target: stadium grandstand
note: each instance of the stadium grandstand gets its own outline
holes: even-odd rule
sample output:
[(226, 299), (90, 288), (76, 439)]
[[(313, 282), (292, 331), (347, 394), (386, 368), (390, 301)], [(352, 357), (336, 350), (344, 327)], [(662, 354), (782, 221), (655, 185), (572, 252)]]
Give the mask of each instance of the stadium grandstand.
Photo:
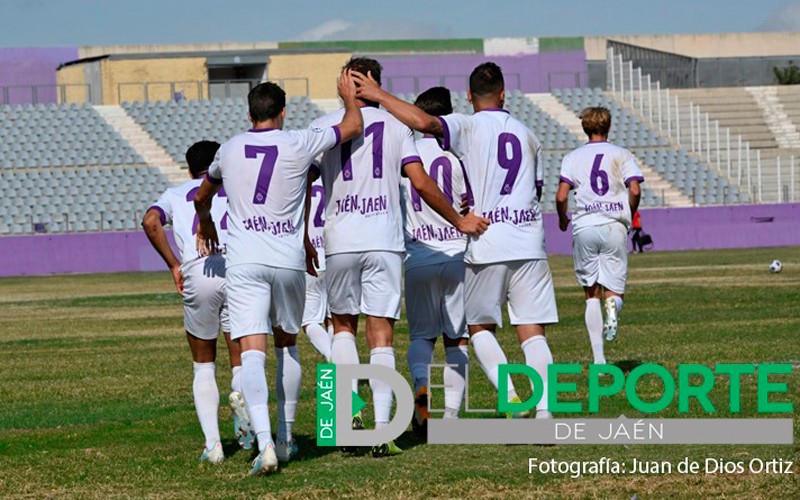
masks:
[(506, 77), (506, 108), (529, 125), (543, 141), (546, 181), (544, 209), (552, 212), (561, 157), (585, 141), (577, 115), (583, 107), (601, 105), (610, 108), (614, 117), (611, 140), (634, 151), (646, 177), (643, 208), (795, 203), (800, 187), (800, 86), (779, 83), (779, 71), (800, 57), (800, 33), (753, 33), (745, 34), (596, 37), (567, 37), (220, 44), (216, 45), (106, 46), (47, 49), (0, 49), (0, 180), (5, 192), (0, 234), (136, 231), (144, 210), (165, 188), (186, 178), (184, 152), (191, 143), (205, 138), (221, 142), (248, 127), (245, 95), (254, 85), (269, 79), (283, 86), (289, 96), (286, 127), (303, 128), (320, 115), (338, 107), (334, 75), (353, 54), (375, 57), (384, 65), (384, 87), (408, 100), (432, 85), (444, 85), (452, 90), (457, 112), (472, 112), (466, 95), (468, 75), (474, 66), (489, 59), (501, 65)]

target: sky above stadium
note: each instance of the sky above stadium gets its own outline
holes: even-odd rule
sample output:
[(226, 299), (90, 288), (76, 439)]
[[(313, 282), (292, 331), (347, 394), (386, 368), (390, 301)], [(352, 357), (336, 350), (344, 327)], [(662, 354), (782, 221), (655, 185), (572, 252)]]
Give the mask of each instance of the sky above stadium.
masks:
[(29, 46), (260, 41), (396, 39), (415, 38), (464, 38), (589, 35), (774, 31), (800, 31), (800, 0), (658, 0), (613, 0), (602, 2), (583, 0), (434, 0), (407, 0), (400, 2), (354, 0), (281, 0), (0, 0), (0, 46), (13, 47)]

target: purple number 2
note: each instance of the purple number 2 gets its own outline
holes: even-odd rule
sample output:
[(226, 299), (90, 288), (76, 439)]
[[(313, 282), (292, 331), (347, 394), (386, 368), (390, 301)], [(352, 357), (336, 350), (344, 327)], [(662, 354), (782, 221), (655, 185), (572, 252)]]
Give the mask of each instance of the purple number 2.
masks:
[[(365, 129), (364, 136), (373, 135), (372, 146), (372, 151), (373, 167), (372, 165), (373, 178), (377, 179), (382, 178), (383, 168), (382, 164), (383, 150), (383, 142), (384, 122), (374, 122)], [(352, 150), (352, 144), (349, 140), (341, 145), (340, 158), (342, 166), (342, 173), (344, 181), (353, 181), (352, 158), (351, 160)]]
[(278, 150), (277, 146), (267, 146), (245, 145), (245, 157), (249, 159), (257, 158), (258, 153), (264, 155), (258, 175), (255, 192), (253, 198), (253, 204), (258, 205), (265, 204), (274, 169), (278, 156)]
[[(192, 189), (187, 193), (186, 198), (186, 202), (193, 202), (195, 195), (199, 189), (199, 186)], [(226, 211), (222, 218), (219, 226), (221, 230), (227, 230), (228, 224), (227, 225), (228, 216), (228, 212)], [(192, 233), (194, 236), (197, 232), (197, 229), (199, 225), (199, 216), (195, 213), (193, 220), (192, 229)], [(226, 194), (223, 187), (218, 191), (217, 196), (221, 198), (226, 197)]]
[(324, 209), (324, 189), (322, 186), (314, 185), (311, 189), (311, 197), (313, 198), (319, 196), (320, 200), (317, 207), (313, 220), (314, 227), (323, 227), (324, 225), (323, 215)]
[[(452, 175), (452, 162), (446, 157), (442, 156), (437, 158), (431, 163), (429, 175), (433, 181), (438, 183), (439, 175), (439, 171), (442, 170), (442, 182), (440, 185), (441, 190), (452, 206), (453, 200)], [(422, 211), (422, 201), (419, 194), (412, 184), (410, 187), (413, 207), (416, 212)]]
[[(600, 169), (600, 168), (604, 154), (596, 154), (590, 174), (590, 184), (593, 191), (599, 196), (604, 196), (608, 191), (610, 186), (607, 172)], [(599, 181), (599, 187), (598, 184), (598, 179)]]
[[(498, 138), (498, 163), (501, 168), (508, 170), (500, 192), (501, 195), (507, 195), (511, 193), (517, 177), (522, 160), (522, 149), (520, 141), (514, 134), (508, 133), (501, 133)], [(508, 145), (511, 145), (511, 153), (509, 156)]]

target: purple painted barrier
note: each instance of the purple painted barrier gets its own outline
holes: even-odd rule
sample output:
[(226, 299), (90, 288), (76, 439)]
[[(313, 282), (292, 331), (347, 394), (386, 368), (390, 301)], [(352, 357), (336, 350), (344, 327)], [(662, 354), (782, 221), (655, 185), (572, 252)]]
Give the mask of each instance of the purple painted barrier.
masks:
[[(151, 246), (143, 232), (132, 232), (81, 233), (65, 234), (7, 236), (0, 238), (0, 276), (26, 276), (57, 274), (167, 270), (163, 261)], [(171, 231), (167, 233), (174, 248)]]
[[(680, 209), (642, 209), (642, 220), (645, 231), (653, 235), (656, 251), (677, 250), (742, 248), (781, 246), (800, 246), (800, 204), (684, 208)], [(165, 266), (143, 233), (139, 232), (125, 232), (10, 236), (0, 237), (0, 276), (48, 275), (52, 274), (165, 270)], [(552, 255), (571, 255), (571, 232), (562, 233), (558, 229), (556, 213), (547, 213), (544, 217), (548, 253)]]
[(0, 104), (56, 103), (58, 98), (56, 86), (57, 82), (56, 69), (61, 64), (78, 58), (78, 47), (56, 47), (54, 48), (0, 48)]
[[(643, 209), (641, 213), (643, 229), (654, 237), (654, 250), (663, 251), (746, 248), (800, 245), (800, 204), (791, 204), (730, 206), (663, 209)], [(571, 230), (565, 233), (559, 232), (557, 214), (549, 213), (544, 216), (548, 254), (571, 255)]]
[(476, 66), (484, 62), (491, 61), (500, 65), (504, 73), (507, 89), (528, 92), (546, 92), (554, 88), (587, 86), (587, 74), (585, 52), (581, 51), (548, 52), (539, 54), (512, 56), (487, 56), (478, 54), (391, 56), (376, 56), (383, 66), (382, 79), (386, 88), (393, 92), (420, 92), (432, 86), (444, 85), (456, 92), (466, 91), (468, 76)]

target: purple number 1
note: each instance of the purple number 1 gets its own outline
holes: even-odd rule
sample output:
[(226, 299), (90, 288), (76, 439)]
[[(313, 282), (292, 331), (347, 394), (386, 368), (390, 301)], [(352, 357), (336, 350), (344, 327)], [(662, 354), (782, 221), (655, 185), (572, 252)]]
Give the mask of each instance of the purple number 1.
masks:
[[(604, 154), (596, 154), (590, 174), (590, 184), (593, 191), (599, 196), (604, 196), (608, 191), (610, 186), (607, 172), (601, 170), (600, 168)], [(599, 181), (599, 187), (598, 184), (598, 179)]]
[[(522, 160), (522, 149), (520, 141), (514, 134), (508, 133), (501, 133), (498, 138), (498, 163), (501, 168), (508, 170), (500, 192), (501, 195), (507, 195), (511, 193), (517, 177)], [(511, 145), (511, 152), (510, 157), (507, 146)]]
[(274, 169), (278, 156), (278, 150), (277, 146), (267, 146), (245, 145), (245, 157), (249, 159), (257, 158), (258, 153), (264, 155), (258, 175), (255, 192), (253, 198), (253, 204), (258, 205), (265, 204)]
[[(372, 148), (372, 154), (373, 164), (372, 168), (373, 178), (377, 179), (382, 178), (383, 168), (382, 163), (384, 122), (374, 122), (365, 129), (364, 136), (373, 135)], [(341, 144), (340, 157), (342, 168), (342, 173), (344, 181), (349, 181), (353, 180), (352, 160), (351, 157), (352, 153), (351, 142), (349, 141)]]

